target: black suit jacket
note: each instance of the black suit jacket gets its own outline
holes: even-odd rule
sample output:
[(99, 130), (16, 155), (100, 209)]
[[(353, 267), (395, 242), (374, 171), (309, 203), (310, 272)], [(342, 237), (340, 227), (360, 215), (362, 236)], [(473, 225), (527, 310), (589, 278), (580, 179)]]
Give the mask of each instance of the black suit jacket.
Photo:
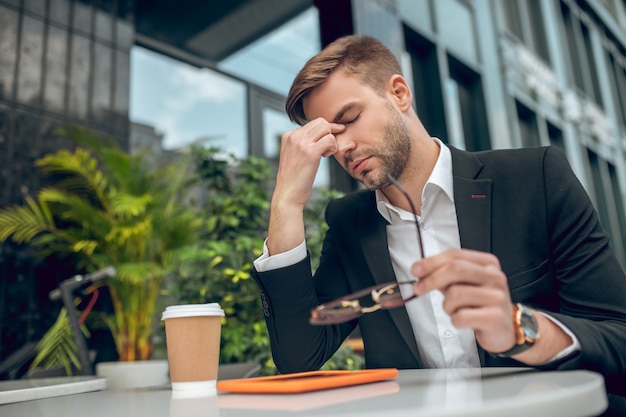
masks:
[[(494, 253), (507, 276), (512, 299), (548, 312), (574, 332), (581, 344), (581, 351), (545, 367), (563, 369), (586, 368), (598, 371), (612, 378), (623, 378), (626, 373), (626, 280), (622, 269), (613, 255), (589, 198), (572, 171), (563, 153), (557, 148), (548, 147), (469, 153), (452, 148), (454, 196), (462, 247)], [(310, 310), (319, 304), (374, 284), (395, 280), (387, 245), (386, 222), (376, 209), (374, 192), (360, 191), (331, 202), (327, 208), (326, 217), (329, 228), (324, 242), (320, 264), (313, 279), (308, 259), (289, 267), (253, 275), (260, 287), (275, 362), (281, 373), (318, 369), (327, 361), (356, 326), (357, 321), (334, 326), (312, 326), (308, 324)], [(422, 368), (415, 340), (405, 307), (363, 315), (357, 322), (363, 339), (367, 367)], [(512, 366), (521, 364), (513, 360), (492, 357), (478, 346), (482, 366)]]

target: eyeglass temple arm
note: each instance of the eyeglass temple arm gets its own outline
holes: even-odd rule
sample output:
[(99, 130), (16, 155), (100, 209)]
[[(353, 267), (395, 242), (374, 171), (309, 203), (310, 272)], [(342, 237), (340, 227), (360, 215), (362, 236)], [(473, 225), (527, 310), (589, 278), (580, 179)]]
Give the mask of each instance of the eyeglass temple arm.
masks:
[(420, 251), (422, 258), (424, 257), (424, 247), (422, 239), (421, 230), (417, 216), (417, 212), (410, 196), (408, 193), (392, 175), (388, 173), (387, 176), (394, 186), (396, 186), (401, 193), (405, 196), (415, 217), (418, 243)]

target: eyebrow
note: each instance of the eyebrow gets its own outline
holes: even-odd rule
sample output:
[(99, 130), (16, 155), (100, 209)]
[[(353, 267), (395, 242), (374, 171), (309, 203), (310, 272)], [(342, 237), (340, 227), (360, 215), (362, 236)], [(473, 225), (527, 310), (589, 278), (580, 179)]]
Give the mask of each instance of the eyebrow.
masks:
[(360, 105), (356, 102), (352, 102), (345, 104), (336, 114), (333, 120), (333, 123), (340, 123), (340, 121), (344, 116), (347, 112), (359, 106)]

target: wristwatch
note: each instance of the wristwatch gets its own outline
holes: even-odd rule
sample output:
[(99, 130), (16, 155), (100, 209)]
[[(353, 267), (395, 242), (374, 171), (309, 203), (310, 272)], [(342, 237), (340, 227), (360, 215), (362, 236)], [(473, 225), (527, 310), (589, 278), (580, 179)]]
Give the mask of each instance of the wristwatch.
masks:
[(538, 325), (537, 321), (531, 309), (520, 303), (515, 303), (513, 306), (513, 319), (516, 335), (516, 344), (510, 349), (506, 351), (494, 354), (494, 356), (501, 357), (508, 357), (525, 351), (534, 345), (539, 338)]

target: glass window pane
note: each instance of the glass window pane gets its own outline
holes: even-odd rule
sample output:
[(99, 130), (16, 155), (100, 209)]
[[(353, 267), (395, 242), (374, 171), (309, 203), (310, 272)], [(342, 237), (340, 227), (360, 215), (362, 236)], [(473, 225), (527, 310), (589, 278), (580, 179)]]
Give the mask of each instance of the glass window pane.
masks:
[(535, 51), (548, 63), (550, 63), (550, 59), (545, 28), (543, 22), (542, 12), (540, 0), (529, 0), (527, 4), (528, 6), (528, 13), (531, 26), (531, 34), (533, 38), (533, 46)]
[(516, 106), (518, 118), (519, 128), (522, 144), (525, 147), (533, 147), (541, 145), (538, 127), (537, 123), (536, 114), (518, 101), (516, 101)]
[(53, 22), (61, 24), (65, 26), (69, 24), (69, 16), (70, 0), (50, 0), (49, 17)]
[(40, 17), (45, 17), (46, 11), (46, 5), (45, 1), (37, 0), (24, 0), (23, 3), (24, 10), (37, 15)]
[(134, 40), (134, 29), (132, 25), (128, 22), (123, 20), (118, 20), (115, 22), (116, 28), (116, 41), (119, 47), (126, 48), (131, 48), (133, 44)]
[(401, 16), (402, 20), (410, 26), (419, 29), (424, 30), (428, 32), (432, 32), (432, 25), (429, 0), (396, 0), (397, 7), (399, 16)]
[(152, 126), (163, 134), (163, 148), (168, 149), (180, 148), (198, 140), (203, 140), (206, 146), (215, 146), (241, 157), (247, 155), (246, 89), (244, 84), (231, 78), (207, 69), (200, 69), (139, 47), (134, 47), (131, 53), (131, 70), (130, 117), (132, 121)]
[(15, 46), (17, 42), (18, 25), (19, 19), (18, 14), (11, 10), (0, 6), (0, 98), (11, 98), (13, 91), (14, 76), (15, 70), (15, 65), (17, 53)]
[(469, 6), (457, 0), (439, 0), (435, 2), (437, 21), (437, 27), (446, 45), (460, 55), (471, 60), (471, 62), (478, 62), (477, 44), (474, 27), (473, 13)]
[(125, 50), (116, 50), (115, 53), (116, 57), (115, 62), (115, 92), (114, 96), (113, 109), (116, 114), (126, 117), (129, 111), (129, 105), (130, 77), (130, 53)]
[(25, 103), (32, 103), (39, 99), (41, 92), (42, 59), (43, 53), (43, 37), (44, 25), (43, 21), (32, 18), (25, 15), (23, 16), (22, 37), (22, 41), (20, 49), (20, 56), (18, 74), (18, 84), (17, 93), (18, 101)]
[(519, 4), (517, 1), (503, 0), (499, 0), (498, 4), (499, 4), (502, 9), (504, 17), (504, 22), (508, 31), (513, 35), (519, 40), (523, 40), (523, 36), (522, 32), (520, 15), (519, 10)]
[(318, 19), (317, 9), (313, 7), (271, 33), (219, 63), (219, 68), (234, 75), (280, 94), (287, 95), (292, 82), (297, 73), (307, 60), (320, 50)]
[(64, 104), (66, 80), (68, 32), (51, 25), (48, 28), (48, 39), (46, 63), (46, 83), (44, 89), (44, 105), (51, 110), (62, 112), (64, 108)]
[[(620, 241), (622, 248), (626, 248), (626, 219), (624, 216), (625, 211), (623, 194), (621, 191), (619, 184), (619, 177), (615, 167), (612, 163), (608, 164), (609, 173), (616, 209), (617, 218), (619, 226), (619, 235), (617, 230), (613, 232), (617, 240), (621, 234), (621, 239)], [(616, 251), (623, 265), (626, 263), (626, 255), (623, 250), (620, 252)]]
[[(596, 207), (600, 218), (600, 222), (605, 230), (612, 230), (611, 225), (610, 217), (607, 206), (607, 200), (602, 175), (602, 169), (601, 165), (605, 163), (596, 153), (589, 149), (587, 151), (593, 183), (593, 189), (595, 196)], [(609, 234), (610, 241), (613, 242), (613, 235)]]
[(113, 38), (112, 33), (112, 16), (108, 13), (96, 9), (95, 16), (95, 34), (97, 38), (106, 42), (112, 42)]
[(73, 25), (75, 29), (81, 31), (85, 34), (91, 34), (91, 15), (92, 11), (91, 7), (85, 5), (78, 2), (74, 2), (74, 8)]
[(90, 39), (74, 33), (72, 45), (72, 49), (70, 75), (69, 104), (69, 111), (71, 115), (83, 118), (87, 117), (88, 103), (89, 77), (91, 69), (90, 54)]
[(264, 145), (264, 157), (270, 159), (278, 159), (280, 151), (281, 138), (284, 133), (290, 130), (297, 128), (298, 126), (290, 121), (284, 112), (280, 112), (270, 107), (266, 107), (263, 109)]
[(112, 65), (113, 50), (109, 46), (96, 42), (94, 44), (94, 70), (93, 85), (92, 108), (94, 120), (105, 123), (109, 121), (105, 118), (110, 114), (111, 102)]

